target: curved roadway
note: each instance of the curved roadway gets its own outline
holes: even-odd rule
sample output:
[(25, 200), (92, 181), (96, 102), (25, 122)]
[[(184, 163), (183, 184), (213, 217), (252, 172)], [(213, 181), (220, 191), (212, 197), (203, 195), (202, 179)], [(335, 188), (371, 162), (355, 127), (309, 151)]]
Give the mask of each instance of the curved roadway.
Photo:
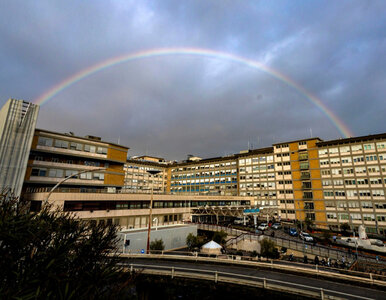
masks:
[[(177, 261), (157, 259), (129, 258), (124, 264), (128, 265), (133, 264), (134, 268), (141, 269), (151, 269), (155, 266), (159, 266), (158, 269), (170, 270), (173, 266), (176, 270), (181, 268), (186, 269), (193, 269), (198, 273), (202, 272), (203, 273), (210, 271), (214, 273), (216, 271), (218, 272), (229, 273), (235, 278), (243, 279), (243, 276), (252, 276), (262, 278), (266, 278), (268, 282), (281, 281), (282, 285), (291, 284), (305, 285), (310, 287), (314, 287), (316, 291), (322, 289), (348, 294), (346, 295), (342, 295), (337, 293), (333, 296), (346, 299), (386, 299), (386, 292), (379, 290), (345, 283), (335, 282), (323, 279), (315, 278), (304, 275), (305, 276), (277, 272), (277, 271), (266, 270), (243, 266), (231, 265), (212, 264), (200, 262)], [(348, 295), (355, 295), (358, 297), (349, 296)], [(334, 293), (328, 292), (330, 295)], [(298, 289), (302, 289), (300, 286)]]

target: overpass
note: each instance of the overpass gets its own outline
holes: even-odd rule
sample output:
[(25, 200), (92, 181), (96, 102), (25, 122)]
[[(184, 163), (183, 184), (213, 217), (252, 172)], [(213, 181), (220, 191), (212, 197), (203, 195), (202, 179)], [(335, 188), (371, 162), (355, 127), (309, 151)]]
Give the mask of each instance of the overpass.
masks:
[(376, 278), (371, 274), (352, 272), (348, 274), (340, 274), (339, 271), (333, 269), (327, 270), (315, 268), (309, 268), (295, 264), (291, 265), (274, 263), (274, 261), (265, 262), (234, 260), (219, 257), (215, 258), (195, 256), (156, 254), (119, 255), (120, 264), (131, 272), (135, 271), (151, 275), (197, 279), (211, 281), (215, 283), (227, 283), (283, 292), (311, 298), (324, 299), (386, 299), (386, 282), (384, 277), (380, 276)]

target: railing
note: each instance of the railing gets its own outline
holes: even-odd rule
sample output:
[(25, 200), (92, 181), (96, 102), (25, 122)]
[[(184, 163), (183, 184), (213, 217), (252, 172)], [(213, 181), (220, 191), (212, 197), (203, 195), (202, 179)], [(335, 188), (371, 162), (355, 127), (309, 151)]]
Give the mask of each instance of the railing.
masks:
[(217, 225), (206, 224), (192, 223), (193, 224), (197, 225), (197, 229), (211, 231), (223, 231), (227, 233), (228, 235), (237, 236), (241, 234), (245, 234), (245, 231), (240, 230), (232, 228), (233, 227), (228, 227)]
[[(176, 277), (180, 277), (209, 280), (216, 283), (221, 282), (252, 286), (265, 289), (297, 294), (310, 297), (314, 297), (323, 299), (328, 298), (342, 297), (347, 298), (347, 297), (361, 299), (373, 299), (353, 294), (345, 293), (336, 290), (324, 289), (317, 287), (285, 281), (256, 276), (246, 275), (238, 273), (223, 272), (205, 269), (180, 267), (160, 265), (136, 264), (124, 262), (120, 264), (127, 268), (131, 272), (137, 271), (146, 274)], [(351, 276), (343, 275), (339, 278), (346, 281), (351, 279), (354, 282), (371, 283), (369, 284), (385, 287), (385, 283), (374, 279), (355, 278)], [(284, 267), (265, 263), (266, 267), (273, 269), (283, 268)], [(324, 271), (316, 270), (312, 270), (320, 276), (326, 275)], [(295, 267), (291, 269), (294, 271), (301, 269), (296, 267)], [(310, 274), (310, 270), (302, 270), (306, 273)], [(333, 277), (337, 274), (329, 274)], [(146, 255), (142, 257), (147, 257), (150, 255)], [(200, 258), (194, 258), (196, 261)]]
[(309, 274), (337, 279), (337, 274), (343, 275), (338, 278), (345, 280), (353, 280), (356, 282), (370, 283), (372, 285), (377, 284), (386, 287), (386, 276), (378, 274), (355, 271), (339, 268), (293, 262), (271, 259), (259, 259), (246, 256), (221, 254), (204, 254), (197, 252), (175, 251), (161, 251), (151, 250), (149, 254), (142, 254), (141, 249), (133, 250), (120, 254), (119, 258), (122, 259), (132, 258), (147, 259), (161, 259), (182, 261), (180, 260), (199, 262), (206, 262), (226, 264), (232, 264), (244, 266), (251, 266), (264, 268), (279, 271), (291, 271), (295, 273)]
[[(303, 243), (303, 241), (283, 238), (279, 237), (274, 237), (267, 235), (263, 235), (264, 237), (269, 239), (275, 242), (277, 246), (286, 248), (301, 252), (303, 252), (303, 248), (305, 254), (317, 255), (323, 257), (328, 257), (332, 259), (339, 260), (344, 256), (346, 263), (349, 257), (353, 261), (357, 254), (353, 251), (350, 253), (346, 251), (327, 246), (310, 244), (311, 243)], [(232, 228), (216, 225), (202, 224), (196, 224), (198, 227), (198, 229), (214, 231), (223, 231), (227, 233), (236, 237), (229, 240), (230, 245), (242, 240), (258, 240), (259, 235), (257, 234), (241, 230), (237, 230)], [(375, 257), (369, 255), (361, 254), (360, 253), (359, 258), (362, 261), (368, 261), (375, 262)], [(380, 257), (378, 263), (386, 264), (386, 262)]]

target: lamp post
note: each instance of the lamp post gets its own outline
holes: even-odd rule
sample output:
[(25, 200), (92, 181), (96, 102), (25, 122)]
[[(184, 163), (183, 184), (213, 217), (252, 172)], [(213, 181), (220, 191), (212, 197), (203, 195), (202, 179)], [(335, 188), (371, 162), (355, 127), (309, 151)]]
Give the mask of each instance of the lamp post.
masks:
[(57, 183), (49, 192), (47, 196), (42, 205), (42, 207), (48, 204), (49, 198), (56, 188), (63, 183), (69, 179), (74, 177), (75, 176), (85, 173), (90, 172), (98, 171), (102, 170), (106, 170), (108, 168), (102, 167), (104, 168), (96, 168), (88, 170), (83, 170), (78, 172), (74, 174), (72, 174), (66, 177)]
[(148, 173), (153, 176), (152, 184), (151, 189), (151, 194), (149, 210), (148, 230), (147, 237), (147, 245), (146, 249), (147, 249), (146, 253), (149, 254), (150, 254), (150, 235), (151, 231), (152, 215), (153, 197), (154, 178), (154, 176), (162, 171), (158, 170), (152, 169), (154, 170), (147, 170)]
[[(302, 222), (301, 218), (300, 203), (298, 200), (299, 215), (300, 226), (301, 228), (301, 232), (303, 232)], [(303, 257), (305, 254), (305, 245), (304, 236), (302, 240), (303, 244)]]
[[(353, 237), (355, 242), (356, 254), (356, 260), (358, 260), (358, 241), (356, 237), (355, 230), (351, 214), (348, 212), (349, 213), (349, 217), (351, 225), (351, 228), (353, 232)], [(358, 237), (359, 239), (359, 236)]]

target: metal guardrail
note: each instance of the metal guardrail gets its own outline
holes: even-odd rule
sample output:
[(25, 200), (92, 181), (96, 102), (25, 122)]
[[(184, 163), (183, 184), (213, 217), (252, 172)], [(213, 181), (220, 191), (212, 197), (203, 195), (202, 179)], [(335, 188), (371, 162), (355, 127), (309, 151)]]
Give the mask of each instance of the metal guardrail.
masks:
[(122, 254), (118, 257), (121, 258), (160, 259), (186, 261), (219, 263), (226, 264), (233, 264), (241, 266), (250, 266), (263, 268), (283, 272), (291, 272), (306, 275), (321, 276), (335, 280), (339, 273), (339, 279), (350, 281), (354, 283), (367, 284), (374, 286), (380, 286), (386, 289), (386, 276), (368, 273), (346, 270), (329, 267), (324, 267), (316, 265), (313, 267), (299, 263), (291, 262), (291, 264), (278, 260), (263, 261), (251, 260), (246, 260), (239, 256), (235, 255), (217, 255), (213, 257), (200, 255), (196, 252), (181, 252), (175, 251), (171, 252), (157, 251), (152, 250), (153, 254)]
[(209, 270), (206, 269), (202, 270), (187, 268), (163, 266), (156, 265), (130, 264), (129, 266), (130, 272), (139, 271), (146, 274), (155, 275), (171, 276), (171, 278), (178, 277), (201, 279), (212, 281), (216, 283), (220, 282), (251, 286), (270, 290), (281, 291), (293, 294), (323, 299), (336, 299), (337, 296), (342, 297), (349, 297), (359, 299), (374, 299), (371, 298), (345, 293), (328, 289), (319, 288), (310, 286), (262, 277), (239, 274)]

